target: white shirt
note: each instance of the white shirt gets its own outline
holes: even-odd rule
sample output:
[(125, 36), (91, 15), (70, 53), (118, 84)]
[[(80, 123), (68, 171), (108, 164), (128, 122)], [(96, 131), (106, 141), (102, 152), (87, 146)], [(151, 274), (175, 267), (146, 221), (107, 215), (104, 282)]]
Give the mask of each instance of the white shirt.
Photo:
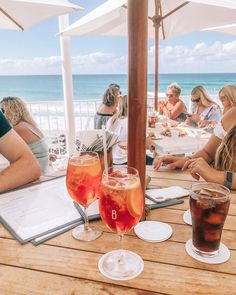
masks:
[[(117, 134), (119, 136), (118, 140), (120, 141), (118, 142), (127, 142), (128, 132), (128, 119), (127, 117), (125, 118), (121, 118), (117, 119), (117, 120), (113, 126), (111, 126), (111, 119), (110, 118), (106, 125), (108, 130), (113, 132)], [(112, 150), (113, 159), (113, 163), (116, 164), (123, 164), (127, 162), (127, 151), (119, 147), (119, 144), (118, 144), (114, 146)]]
[(214, 132), (213, 132), (215, 136), (219, 137), (218, 138), (222, 140), (227, 133), (224, 129), (222, 124), (221, 119), (217, 124), (214, 129)]

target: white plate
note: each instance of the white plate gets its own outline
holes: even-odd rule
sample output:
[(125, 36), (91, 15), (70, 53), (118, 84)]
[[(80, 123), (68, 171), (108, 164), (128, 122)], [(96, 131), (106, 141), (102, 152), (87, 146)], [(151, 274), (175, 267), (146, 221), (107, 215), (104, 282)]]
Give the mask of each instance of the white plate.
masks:
[(187, 241), (185, 245), (186, 252), (193, 258), (201, 262), (208, 264), (220, 264), (226, 262), (230, 257), (230, 252), (228, 248), (222, 243), (220, 243), (219, 252), (219, 254), (213, 257), (204, 257), (199, 255), (195, 252), (193, 251), (192, 246), (192, 239), (191, 239)]
[(165, 223), (153, 221), (145, 221), (138, 223), (134, 228), (135, 234), (141, 239), (148, 242), (161, 242), (167, 240), (172, 235), (173, 231), (170, 225), (169, 225)]
[(192, 221), (190, 209), (186, 211), (185, 211), (183, 215), (183, 219), (186, 224), (191, 225), (192, 225)]

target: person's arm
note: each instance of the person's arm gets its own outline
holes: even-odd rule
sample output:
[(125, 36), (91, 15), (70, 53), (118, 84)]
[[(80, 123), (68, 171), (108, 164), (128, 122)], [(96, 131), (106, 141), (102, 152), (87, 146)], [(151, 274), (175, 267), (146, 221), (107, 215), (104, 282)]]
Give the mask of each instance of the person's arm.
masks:
[(218, 107), (214, 107), (214, 105), (211, 110), (209, 112), (205, 117), (205, 119), (200, 120), (198, 126), (201, 127), (209, 126), (209, 128), (218, 122), (221, 118), (221, 111)]
[(0, 153), (11, 163), (7, 168), (0, 172), (0, 193), (4, 192), (11, 189), (15, 188), (32, 181), (40, 177), (41, 170), (38, 162), (24, 141), (18, 136), (14, 130), (10, 130), (10, 131), (0, 138)]
[(172, 110), (170, 110), (167, 108), (167, 104), (166, 103), (163, 107), (163, 113), (169, 118), (173, 120), (174, 120), (182, 113), (184, 109), (184, 105), (182, 101), (178, 101), (175, 105)]
[(206, 163), (211, 163), (214, 159), (216, 151), (218, 148), (221, 142), (221, 139), (220, 139), (214, 135), (211, 135), (210, 139), (208, 141), (204, 147), (200, 150), (194, 153), (192, 157), (193, 158), (197, 158), (201, 157), (205, 159), (208, 162)]
[[(188, 167), (189, 167), (190, 173), (193, 177), (194, 178), (198, 180), (199, 180), (201, 176), (205, 181), (210, 182), (217, 183), (223, 185), (225, 185), (226, 181), (226, 171), (223, 171), (217, 170), (209, 166), (207, 162), (202, 158), (198, 158), (196, 159), (192, 159)], [(236, 189), (236, 173), (233, 173), (232, 185), (231, 187), (232, 189)]]

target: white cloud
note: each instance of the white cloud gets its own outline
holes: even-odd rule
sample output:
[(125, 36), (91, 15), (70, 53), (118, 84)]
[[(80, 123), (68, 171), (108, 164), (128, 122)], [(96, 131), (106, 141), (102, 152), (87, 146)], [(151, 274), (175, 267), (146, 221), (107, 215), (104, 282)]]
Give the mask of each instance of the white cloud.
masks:
[[(228, 43), (222, 43), (217, 41), (209, 45), (203, 43), (198, 43), (191, 47), (181, 45), (169, 46), (161, 46), (159, 52), (159, 71), (162, 73), (172, 73), (217, 72), (235, 72), (236, 64), (236, 40)], [(88, 74), (105, 73), (103, 74), (127, 73), (127, 56), (117, 56), (111, 53), (98, 52), (94, 52), (86, 55), (74, 56), (72, 59), (72, 69), (74, 74)], [(33, 59), (0, 59), (0, 75), (53, 74), (61, 74), (61, 56), (52, 56), (50, 57), (36, 57)], [(154, 72), (154, 60), (155, 48), (153, 46), (149, 48), (149, 72)]]

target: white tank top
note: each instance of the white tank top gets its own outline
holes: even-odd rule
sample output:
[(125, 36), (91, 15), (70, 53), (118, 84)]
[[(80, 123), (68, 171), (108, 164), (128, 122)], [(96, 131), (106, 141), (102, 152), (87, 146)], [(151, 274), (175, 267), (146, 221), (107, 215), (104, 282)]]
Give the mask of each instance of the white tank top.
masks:
[(222, 140), (227, 133), (224, 129), (222, 124), (221, 119), (217, 124), (215, 128), (214, 129), (214, 135), (218, 137), (218, 138)]

